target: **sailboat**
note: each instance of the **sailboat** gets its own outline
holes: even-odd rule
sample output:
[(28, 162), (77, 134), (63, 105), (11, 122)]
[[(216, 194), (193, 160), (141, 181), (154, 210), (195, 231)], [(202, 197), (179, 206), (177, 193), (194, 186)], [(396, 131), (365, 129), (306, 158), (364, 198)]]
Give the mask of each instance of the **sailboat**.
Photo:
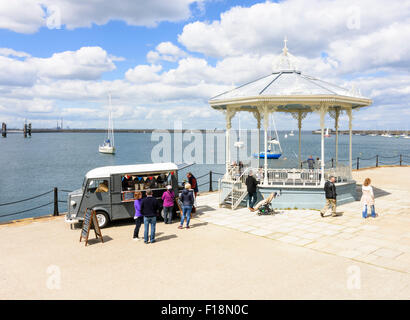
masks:
[(326, 128), (326, 133), (325, 131), (324, 137), (330, 137), (329, 130), (329, 128)]
[(99, 145), (99, 151), (100, 153), (111, 154), (115, 154), (116, 149), (114, 143), (114, 133), (112, 117), (111, 95), (109, 93), (109, 107), (110, 105), (109, 117), (108, 122), (107, 137), (104, 141), (103, 145)]
[(290, 131), (289, 136), (294, 136), (294, 131), (292, 129), (291, 132)]
[(240, 122), (240, 113), (239, 115), (238, 122), (239, 120), (238, 127), (238, 139), (234, 144), (235, 147), (239, 149), (239, 148), (243, 148), (244, 144), (244, 142), (240, 140), (240, 133), (241, 129)]
[[(266, 155), (267, 159), (278, 159), (281, 157), (282, 153), (281, 144), (280, 146), (279, 138), (276, 127), (273, 115), (272, 113), (272, 120), (274, 128), (275, 134), (275, 138), (273, 138), (269, 141), (268, 142), (268, 148), (267, 153)], [(264, 159), (265, 157), (265, 152), (260, 152), (260, 154), (253, 154), (253, 156), (257, 158)]]

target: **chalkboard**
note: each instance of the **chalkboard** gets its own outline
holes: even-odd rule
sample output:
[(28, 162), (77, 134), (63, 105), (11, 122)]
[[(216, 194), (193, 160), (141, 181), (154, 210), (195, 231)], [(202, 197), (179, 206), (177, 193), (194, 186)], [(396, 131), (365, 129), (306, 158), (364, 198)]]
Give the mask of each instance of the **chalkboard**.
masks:
[(80, 243), (84, 237), (85, 241), (85, 247), (88, 243), (88, 240), (91, 227), (93, 227), (95, 233), (96, 239), (100, 238), (102, 243), (103, 243), (103, 239), (101, 231), (99, 227), (98, 221), (96, 216), (96, 212), (94, 210), (87, 208), (84, 214), (84, 218), (81, 232), (80, 241)]

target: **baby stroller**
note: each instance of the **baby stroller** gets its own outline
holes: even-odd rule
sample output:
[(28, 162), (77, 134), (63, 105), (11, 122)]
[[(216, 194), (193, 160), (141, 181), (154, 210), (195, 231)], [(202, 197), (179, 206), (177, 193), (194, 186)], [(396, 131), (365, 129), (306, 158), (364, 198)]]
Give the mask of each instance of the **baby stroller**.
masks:
[(270, 194), (268, 198), (263, 200), (256, 204), (255, 208), (254, 208), (258, 215), (272, 215), (276, 213), (271, 204), (272, 200), (277, 197), (280, 196), (280, 192), (274, 192)]

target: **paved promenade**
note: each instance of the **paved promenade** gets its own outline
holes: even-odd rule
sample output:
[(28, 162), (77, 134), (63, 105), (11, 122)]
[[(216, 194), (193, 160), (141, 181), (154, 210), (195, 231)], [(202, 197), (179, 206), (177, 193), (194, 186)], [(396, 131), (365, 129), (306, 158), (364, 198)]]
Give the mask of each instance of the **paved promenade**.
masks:
[(406, 177), (410, 177), (410, 168), (386, 167), (388, 168), (368, 169), (354, 172), (354, 178), (360, 183), (367, 177), (371, 177), (376, 199), (376, 211), (379, 216), (375, 219), (371, 218), (363, 219), (361, 215), (361, 206), (359, 201), (337, 207), (338, 217), (331, 217), (330, 213), (322, 219), (318, 211), (312, 210), (277, 210), (277, 214), (268, 216), (259, 216), (255, 213), (251, 213), (247, 208), (232, 210), (218, 207), (218, 197), (214, 194), (206, 195), (200, 198), (200, 203), (206, 203), (211, 210), (203, 210), (200, 220), (240, 231), (321, 252), (339, 256), (385, 268), (401, 272), (410, 273), (410, 185)]
[(318, 211), (282, 211), (274, 216), (258, 216), (244, 208), (234, 211), (218, 208), (216, 192), (198, 197), (199, 213), (192, 221), (192, 228), (179, 230), (176, 223), (169, 225), (157, 223), (157, 243), (148, 245), (130, 240), (134, 227), (131, 221), (116, 223), (102, 231), (105, 243), (92, 239), (89, 246), (79, 243), (80, 229), (71, 230), (61, 217), (31, 220), (0, 226), (0, 299), (410, 299), (410, 191), (406, 180), (410, 175), (410, 167), (373, 169), (356, 172), (355, 176), (361, 181), (367, 176), (371, 177), (377, 190), (376, 206), (379, 218), (362, 220), (358, 202), (338, 207), (338, 211), (343, 216), (321, 218)]

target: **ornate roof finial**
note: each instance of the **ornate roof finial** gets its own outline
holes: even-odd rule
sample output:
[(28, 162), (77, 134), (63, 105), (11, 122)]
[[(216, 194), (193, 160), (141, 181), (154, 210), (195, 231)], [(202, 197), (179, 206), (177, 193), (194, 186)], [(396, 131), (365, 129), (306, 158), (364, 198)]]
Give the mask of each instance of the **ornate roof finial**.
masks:
[(282, 49), (284, 55), (287, 55), (288, 53), (287, 43), (288, 41), (287, 36), (285, 36), (284, 41), (284, 46), (283, 51)]

